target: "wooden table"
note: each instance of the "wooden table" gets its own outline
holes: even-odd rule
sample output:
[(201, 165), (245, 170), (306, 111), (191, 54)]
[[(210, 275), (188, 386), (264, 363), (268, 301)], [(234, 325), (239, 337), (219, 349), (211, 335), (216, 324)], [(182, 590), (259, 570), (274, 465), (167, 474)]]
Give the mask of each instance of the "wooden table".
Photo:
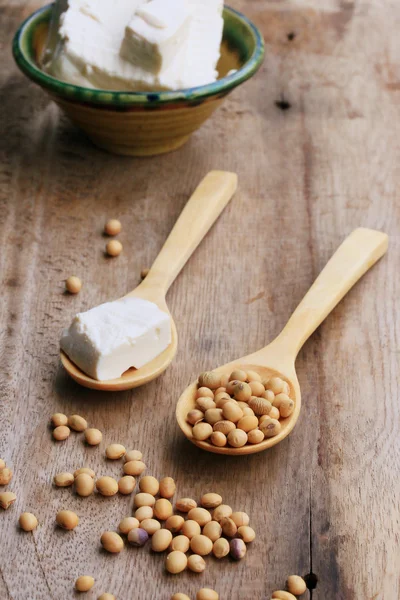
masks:
[[(228, 98), (224, 106), (180, 152), (145, 160), (116, 157), (97, 150), (64, 119), (45, 95), (18, 72), (9, 53), (12, 35), (20, 21), (43, 2), (0, 0), (0, 108), (1, 279), (2, 283), (0, 353), (0, 454), (15, 473), (9, 488), (18, 495), (13, 508), (0, 514), (0, 600), (73, 599), (73, 584), (79, 573), (93, 574), (97, 587), (84, 598), (94, 599), (107, 590), (120, 599), (168, 600), (174, 591), (186, 591), (193, 597), (200, 586), (216, 587), (222, 600), (267, 600), (291, 573), (312, 574), (315, 590), (305, 595), (316, 600), (396, 600), (400, 597), (399, 514), (399, 300), (400, 67), (399, 36), (400, 6), (396, 0), (383, 2), (331, 0), (307, 2), (236, 0), (233, 4), (260, 25), (267, 42), (267, 58), (259, 75)], [(263, 346), (277, 334), (333, 251), (351, 230), (360, 225), (384, 230), (391, 235), (389, 254), (356, 286), (306, 345), (297, 363), (305, 406), (293, 435), (271, 451), (237, 460), (202, 453), (183, 438), (175, 422), (174, 407), (179, 394), (199, 372)], [(193, 189), (207, 171), (214, 168), (238, 171), (241, 189), (171, 289), (169, 303), (179, 328), (180, 348), (174, 364), (159, 380), (141, 389), (118, 394), (99, 393), (79, 388), (63, 373), (58, 356), (59, 333), (75, 312), (123, 294), (139, 282), (141, 269), (150, 265)], [(52, 478), (57, 472), (89, 465), (99, 474), (119, 475), (122, 465), (105, 462), (104, 446), (114, 441), (143, 451), (149, 474), (175, 477), (179, 495), (199, 497), (205, 491), (218, 491), (234, 508), (248, 511), (258, 535), (245, 560), (237, 564), (209, 559), (204, 575), (166, 576), (162, 557), (129, 547), (119, 556), (106, 555), (98, 548), (101, 531), (114, 528), (131, 510), (131, 497), (79, 499), (70, 489), (53, 489)], [(55, 411), (82, 414), (105, 434), (101, 448), (87, 449), (77, 433), (61, 444), (52, 440), (48, 417)], [(115, 216), (122, 220), (124, 253), (116, 260), (105, 259), (102, 227), (106, 218)], [(62, 508), (76, 510), (82, 521), (71, 534), (55, 528), (55, 513)], [(36, 513), (41, 525), (34, 534), (23, 533), (17, 527), (18, 515), (26, 509)], [(64, 294), (64, 279), (74, 272), (84, 280), (83, 291), (75, 297)]]

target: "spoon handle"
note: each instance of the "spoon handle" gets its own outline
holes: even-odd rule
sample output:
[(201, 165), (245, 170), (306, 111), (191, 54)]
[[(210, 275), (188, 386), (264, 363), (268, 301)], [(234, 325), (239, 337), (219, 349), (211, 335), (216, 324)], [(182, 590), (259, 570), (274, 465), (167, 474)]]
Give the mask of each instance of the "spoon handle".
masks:
[(220, 171), (211, 171), (203, 179), (187, 203), (142, 285), (156, 287), (165, 294), (185, 264), (233, 196), (237, 188), (237, 177), (235, 173)]
[(386, 253), (388, 246), (388, 236), (384, 233), (370, 229), (360, 228), (355, 230), (347, 237), (327, 264), (293, 314), (282, 332), (275, 341), (274, 344), (282, 345), (288, 353), (295, 357), (305, 342), (333, 309), (364, 274)]

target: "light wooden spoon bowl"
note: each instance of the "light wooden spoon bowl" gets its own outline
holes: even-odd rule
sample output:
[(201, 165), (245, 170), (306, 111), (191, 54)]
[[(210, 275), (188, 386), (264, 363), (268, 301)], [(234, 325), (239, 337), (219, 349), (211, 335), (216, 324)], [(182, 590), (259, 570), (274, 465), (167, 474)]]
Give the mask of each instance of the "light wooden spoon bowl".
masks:
[[(214, 223), (234, 194), (237, 188), (237, 174), (221, 171), (212, 171), (203, 179), (186, 205), (146, 278), (135, 290), (124, 297), (130, 297), (134, 296), (156, 303), (161, 310), (169, 313), (166, 298), (167, 291), (187, 261)], [(88, 376), (75, 365), (63, 351), (61, 351), (61, 361), (66, 370), (72, 378), (82, 386), (103, 391), (121, 391), (144, 385), (159, 376), (170, 365), (177, 351), (178, 338), (175, 324), (171, 316), (171, 326), (172, 340), (170, 345), (157, 357), (139, 369), (129, 369), (119, 378), (106, 381), (99, 381)]]
[(287, 418), (280, 420), (282, 428), (279, 434), (255, 445), (247, 444), (240, 448), (214, 446), (209, 441), (197, 441), (192, 434), (192, 427), (186, 420), (187, 413), (195, 407), (195, 395), (197, 388), (197, 381), (192, 383), (184, 392), (177, 403), (176, 416), (179, 426), (187, 438), (197, 446), (210, 452), (235, 456), (256, 453), (276, 445), (289, 435), (298, 420), (301, 407), (301, 392), (295, 368), (296, 357), (305, 342), (350, 289), (386, 252), (388, 247), (388, 236), (381, 232), (361, 228), (353, 231), (343, 243), (328, 263), (293, 314), (283, 331), (268, 347), (217, 368), (216, 372), (229, 375), (235, 369), (252, 370), (258, 372), (264, 380), (277, 375), (290, 385), (290, 396), (295, 402), (294, 412)]

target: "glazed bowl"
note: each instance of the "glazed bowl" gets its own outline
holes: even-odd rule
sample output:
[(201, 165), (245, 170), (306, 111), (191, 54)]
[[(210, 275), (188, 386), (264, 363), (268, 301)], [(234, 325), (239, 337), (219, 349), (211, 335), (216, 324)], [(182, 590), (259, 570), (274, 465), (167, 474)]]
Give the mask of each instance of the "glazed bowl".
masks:
[(82, 129), (97, 146), (114, 153), (137, 156), (149, 156), (175, 150), (184, 144), (193, 132), (199, 128), (221, 104), (224, 98), (235, 88), (253, 76), (262, 64), (264, 53), (263, 39), (257, 28), (243, 15), (228, 6), (223, 9), (224, 29), (220, 60), (218, 64), (219, 79), (212, 84), (175, 91), (143, 92), (126, 92), (91, 89), (66, 83), (42, 71), (38, 61), (46, 41), (53, 5), (48, 5), (35, 12), (22, 23), (13, 40), (13, 54), (18, 66), (26, 76), (42, 87), (76, 125)]

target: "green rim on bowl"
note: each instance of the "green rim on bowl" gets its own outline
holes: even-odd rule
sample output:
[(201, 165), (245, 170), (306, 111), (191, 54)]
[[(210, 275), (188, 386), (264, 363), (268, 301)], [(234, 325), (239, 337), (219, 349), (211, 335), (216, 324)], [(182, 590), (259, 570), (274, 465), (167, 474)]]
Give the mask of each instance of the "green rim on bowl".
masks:
[(111, 91), (92, 89), (74, 85), (61, 81), (44, 72), (37, 66), (33, 46), (34, 35), (38, 25), (49, 23), (53, 5), (48, 5), (35, 12), (24, 21), (14, 36), (13, 45), (13, 53), (16, 63), (25, 75), (52, 93), (74, 101), (96, 104), (115, 108), (128, 109), (136, 105), (150, 104), (155, 107), (159, 104), (201, 101), (211, 96), (227, 94), (231, 90), (249, 78), (258, 70), (262, 63), (264, 55), (264, 43), (261, 34), (254, 24), (239, 12), (229, 7), (224, 6), (224, 40), (240, 54), (240, 59), (244, 64), (237, 71), (210, 84), (177, 91), (141, 92)]

